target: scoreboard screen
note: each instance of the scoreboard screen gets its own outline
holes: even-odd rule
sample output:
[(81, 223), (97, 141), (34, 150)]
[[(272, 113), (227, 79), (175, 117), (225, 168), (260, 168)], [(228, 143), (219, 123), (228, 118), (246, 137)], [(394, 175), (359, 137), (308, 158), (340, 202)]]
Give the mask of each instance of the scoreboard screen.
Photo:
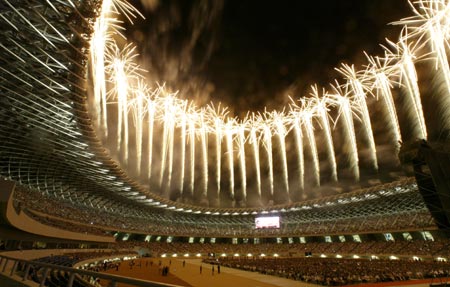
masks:
[(280, 228), (280, 217), (278, 216), (272, 216), (270, 217), (264, 216), (262, 217), (256, 217), (255, 220), (255, 227), (256, 229), (273, 228)]

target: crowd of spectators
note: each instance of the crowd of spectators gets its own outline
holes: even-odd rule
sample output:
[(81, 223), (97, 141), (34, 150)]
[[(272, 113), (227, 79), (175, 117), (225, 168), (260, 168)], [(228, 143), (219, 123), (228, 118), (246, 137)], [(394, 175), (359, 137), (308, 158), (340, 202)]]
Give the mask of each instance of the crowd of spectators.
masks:
[(370, 283), (416, 279), (447, 277), (450, 275), (450, 263), (445, 262), (412, 260), (408, 261), (404, 260), (379, 260), (357, 259), (315, 258), (273, 258), (263, 259), (241, 258), (221, 258), (218, 263), (218, 260), (205, 261), (212, 263), (228, 267), (237, 268), (248, 271), (259, 272), (263, 274), (273, 275), (320, 285), (335, 286), (363, 283)]
[(111, 236), (110, 233), (105, 230), (94, 226), (90, 226), (76, 223), (72, 221), (64, 220), (64, 221), (56, 218), (40, 214), (29, 210), (23, 211), (29, 216), (35, 220), (43, 224), (57, 228), (79, 233), (89, 234), (103, 236)]
[[(120, 231), (141, 233), (143, 232), (175, 235), (180, 233), (185, 234), (191, 233), (197, 232), (203, 234), (206, 229), (202, 226), (188, 226), (174, 221), (169, 224), (159, 224), (164, 219), (163, 215), (155, 214), (155, 218), (152, 220), (142, 217), (110, 212), (100, 209), (90, 208), (84, 205), (72, 202), (65, 202), (49, 196), (20, 187), (16, 187), (14, 194), (14, 205), (18, 212), (36, 211), (40, 213), (52, 216), (51, 226), (63, 226), (66, 224), (71, 225), (75, 222), (81, 223), (75, 226), (77, 232), (98, 234), (98, 230), (91, 229), (94, 226), (109, 231)], [(49, 217), (43, 216), (34, 216), (34, 218), (45, 224), (49, 221)], [(73, 223), (68, 224), (69, 220)], [(68, 229), (67, 225), (64, 229)]]
[[(449, 276), (449, 263), (433, 261), (438, 257), (450, 257), (450, 239), (437, 238), (436, 240), (405, 240), (391, 241), (339, 242), (275, 243), (247, 244), (159, 242), (117, 241), (116, 250), (140, 248), (148, 248), (152, 256), (158, 257), (164, 254), (203, 254), (214, 254), (213, 262), (225, 266), (324, 285), (342, 285), (371, 282), (395, 281)], [(65, 203), (42, 194), (18, 188), (14, 198), (15, 208), (42, 223), (54, 227), (81, 233), (100, 235), (108, 235), (113, 230), (120, 230), (142, 232), (176, 235), (183, 228), (185, 233), (191, 233), (193, 226), (176, 223), (162, 227), (158, 222), (153, 223), (146, 218), (129, 217), (72, 203)], [(413, 220), (406, 215), (402, 219), (396, 218), (389, 223), (387, 219), (373, 217), (360, 222), (349, 222), (342, 220), (333, 226), (342, 230), (363, 228), (370, 225), (389, 226), (393, 224), (421, 226), (420, 217), (415, 214)], [(94, 257), (106, 257), (108, 254), (97, 254), (81, 253), (65, 255), (73, 259), (82, 260)], [(102, 271), (97, 268), (117, 268), (117, 262), (93, 266), (94, 271)], [(327, 228), (328, 224), (316, 224), (319, 226), (304, 228), (317, 228), (307, 232), (313, 234)], [(388, 260), (382, 259), (393, 255), (411, 259), (409, 260)], [(197, 228), (200, 233), (206, 227), (200, 224)], [(361, 259), (347, 259), (357, 254)], [(424, 259), (411, 260), (413, 255)], [(430, 219), (425, 215), (423, 225)], [(265, 234), (269, 234), (270, 230), (261, 230)], [(345, 258), (335, 258), (338, 253)], [(374, 254), (377, 259), (369, 260)], [(314, 256), (306, 258), (306, 254)]]
[[(92, 208), (76, 202), (65, 202), (48, 195), (31, 191), (22, 187), (17, 187), (14, 196), (14, 206), (20, 210), (33, 210), (62, 219), (59, 223), (52, 219), (51, 225), (65, 226), (64, 220), (70, 220), (81, 224), (75, 227), (77, 231), (85, 233), (98, 234), (98, 230), (92, 228), (92, 226), (105, 230), (177, 236), (205, 236), (205, 232), (214, 237), (226, 236), (241, 237), (280, 236), (292, 236), (292, 234), (317, 235), (324, 234), (334, 234), (368, 232), (381, 232), (385, 230), (426, 229), (427, 227), (434, 228), (434, 222), (428, 211), (420, 211), (410, 213), (381, 216), (381, 215), (366, 217), (359, 219), (354, 218), (305, 222), (301, 214), (291, 214), (283, 220), (281, 228), (277, 229), (255, 229), (253, 219), (233, 217), (231, 221), (226, 218), (219, 219), (209, 216), (198, 216), (194, 218), (182, 213), (171, 214), (165, 213), (152, 213), (145, 216), (138, 216), (126, 213), (118, 213), (96, 208)], [(45, 215), (38, 220), (46, 222)]]
[[(327, 233), (332, 234), (346, 233), (371, 232), (375, 233), (384, 230), (426, 229), (434, 225), (433, 218), (427, 210), (418, 210), (414, 212), (408, 213), (389, 214), (389, 213), (367, 216), (351, 217), (335, 219), (326, 218), (324, 219), (316, 219), (308, 224), (300, 214), (295, 214), (291, 216), (286, 224), (289, 231), (294, 234), (310, 234), (310, 235)], [(259, 232), (263, 234), (271, 233), (276, 236), (280, 231), (279, 229), (273, 229), (269, 230), (265, 229), (256, 230), (256, 234)]]
[(393, 256), (420, 256), (432, 258), (437, 256), (444, 257), (450, 257), (450, 239), (440, 239), (433, 241), (426, 241), (422, 240), (412, 241), (394, 241), (378, 242), (374, 241), (360, 242), (350, 242), (328, 243), (322, 242), (282, 244), (269, 243), (259, 244), (192, 243), (186, 243), (148, 242), (128, 241), (118, 242), (116, 245), (122, 248), (133, 248), (137, 247), (148, 248), (154, 256), (160, 256), (163, 254), (194, 254), (198, 253), (205, 254), (213, 253), (220, 257), (223, 253), (228, 257), (238, 254), (245, 257), (250, 253), (253, 256), (258, 257), (262, 254), (269, 256), (276, 254), (281, 257), (299, 257), (311, 253), (317, 256), (324, 254), (327, 255), (335, 255), (337, 254), (350, 256), (355, 255), (371, 257), (373, 255), (386, 257)]
[(16, 188), (14, 194), (14, 201), (16, 202), (15, 206), (20, 206), (20, 209), (24, 211), (28, 210), (32, 210), (36, 211), (64, 219), (71, 220), (81, 223), (98, 226), (99, 227), (112, 227), (122, 229), (127, 229), (125, 228), (134, 229), (130, 225), (132, 220), (128, 220), (122, 216), (115, 216), (111, 213), (102, 210), (96, 209), (95, 214), (93, 209), (80, 204), (66, 202), (58, 200), (50, 196), (31, 191), (24, 188)]
[[(335, 242), (331, 244), (322, 242), (283, 244), (215, 244), (208, 243), (200, 244), (154, 242), (150, 243), (140, 242), (120, 242), (119, 245), (130, 246), (136, 245), (148, 248), (156, 255), (166, 253), (190, 253), (243, 254), (259, 254), (263, 253), (270, 254), (276, 253), (284, 257), (301, 256), (308, 251), (317, 254), (347, 254), (370, 255), (403, 255), (426, 256), (439, 256), (446, 257), (450, 256), (448, 240), (440, 239), (435, 241), (415, 240), (390, 241), (349, 242)], [(146, 218), (127, 217), (96, 209), (93, 215), (94, 209), (72, 203), (65, 203), (48, 196), (22, 188), (17, 188), (15, 194), (15, 206), (33, 218), (45, 224), (59, 228), (81, 233), (99, 235), (111, 234), (111, 231), (123, 230), (137, 233), (146, 232), (153, 234), (161, 230), (158, 223), (150, 223)], [(171, 225), (166, 225), (163, 233), (174, 235), (181, 227), (175, 223)], [(396, 222), (403, 224), (407, 218)], [(262, 230), (267, 234), (268, 230)]]

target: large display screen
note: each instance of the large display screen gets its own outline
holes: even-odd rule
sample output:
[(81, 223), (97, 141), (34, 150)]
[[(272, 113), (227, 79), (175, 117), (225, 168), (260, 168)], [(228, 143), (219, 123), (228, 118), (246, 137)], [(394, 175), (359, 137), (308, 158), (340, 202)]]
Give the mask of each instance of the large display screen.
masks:
[(278, 216), (273, 216), (267, 217), (269, 216), (265, 216), (261, 217), (256, 217), (255, 220), (255, 227), (256, 229), (269, 228), (280, 228), (280, 217)]

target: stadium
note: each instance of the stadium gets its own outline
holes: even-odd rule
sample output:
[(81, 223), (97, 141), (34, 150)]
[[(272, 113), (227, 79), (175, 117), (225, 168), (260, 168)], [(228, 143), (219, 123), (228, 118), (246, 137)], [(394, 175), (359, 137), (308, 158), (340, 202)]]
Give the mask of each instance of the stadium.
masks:
[[(138, 62), (137, 47), (125, 41), (124, 27), (144, 17), (140, 11), (125, 1), (56, 0), (17, 1), (1, 0), (0, 87), (0, 213), (0, 283), (6, 286), (146, 286), (220, 286), (217, 277), (222, 275), (224, 285), (265, 286), (344, 285), (418, 280), (417, 284), (445, 284), (449, 275), (450, 179), (450, 67), (447, 59), (450, 2), (442, 0), (422, 0), (410, 3), (410, 16), (394, 23), (402, 28), (397, 40), (383, 43), (383, 55), (367, 55), (362, 69), (345, 63), (335, 69), (339, 78), (325, 88), (314, 85), (302, 96), (291, 97), (281, 109), (234, 116), (230, 107), (214, 104), (199, 105), (167, 85), (153, 83)], [(243, 282), (238, 279), (224, 279), (233, 272), (244, 279), (253, 274), (277, 277), (282, 283)], [(130, 278), (131, 270), (154, 270), (155, 276)]]

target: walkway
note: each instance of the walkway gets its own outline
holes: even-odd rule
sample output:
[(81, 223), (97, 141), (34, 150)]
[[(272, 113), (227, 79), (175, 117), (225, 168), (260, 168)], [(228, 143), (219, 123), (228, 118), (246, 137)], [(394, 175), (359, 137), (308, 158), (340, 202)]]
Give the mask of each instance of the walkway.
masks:
[[(217, 274), (217, 265), (212, 272), (212, 265), (208, 264), (202, 264), (200, 259), (185, 259), (186, 263), (184, 268), (182, 263), (184, 259), (171, 259), (167, 258), (157, 259), (148, 259), (135, 260), (136, 264), (131, 270), (128, 262), (123, 262), (118, 271), (110, 269), (107, 273), (147, 280), (167, 283), (191, 287), (228, 287), (232, 286), (241, 287), (315, 287), (319, 285), (310, 284), (278, 277), (260, 274), (256, 272), (249, 272), (225, 267), (221, 267), (221, 273)], [(161, 259), (161, 266), (169, 266), (169, 276), (161, 276), (159, 270), (159, 262)], [(129, 286), (119, 284), (119, 287), (127, 287)], [(200, 266), (202, 266), (202, 272), (200, 275)], [(153, 265), (149, 264), (153, 260)]]

